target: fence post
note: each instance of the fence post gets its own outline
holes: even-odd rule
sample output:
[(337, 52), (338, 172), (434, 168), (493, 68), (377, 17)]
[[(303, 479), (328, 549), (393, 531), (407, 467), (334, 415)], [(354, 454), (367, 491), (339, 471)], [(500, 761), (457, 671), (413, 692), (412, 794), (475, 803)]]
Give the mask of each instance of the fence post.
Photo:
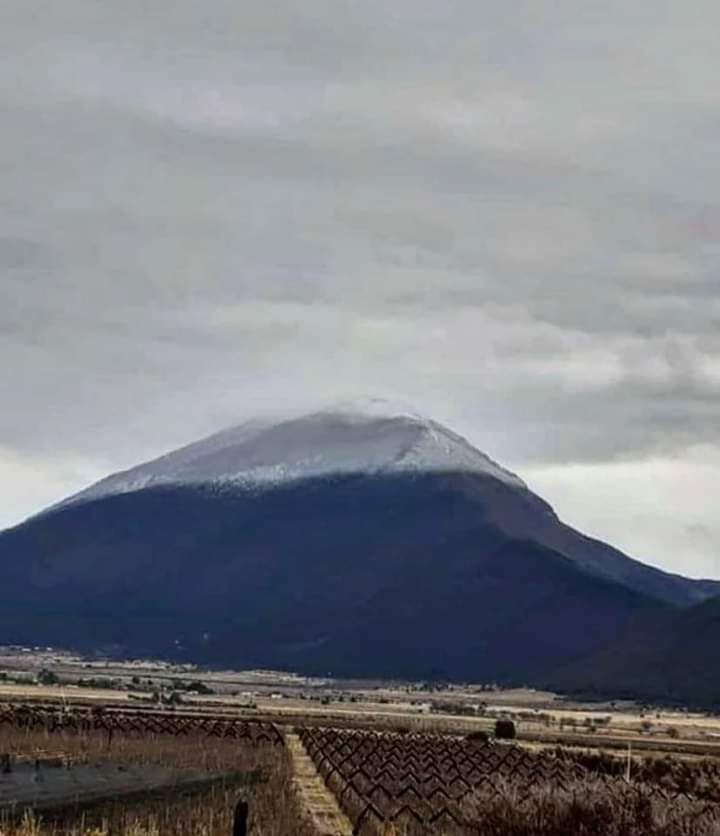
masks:
[(249, 807), (247, 802), (241, 800), (237, 804), (234, 812), (232, 836), (247, 836), (247, 823)]

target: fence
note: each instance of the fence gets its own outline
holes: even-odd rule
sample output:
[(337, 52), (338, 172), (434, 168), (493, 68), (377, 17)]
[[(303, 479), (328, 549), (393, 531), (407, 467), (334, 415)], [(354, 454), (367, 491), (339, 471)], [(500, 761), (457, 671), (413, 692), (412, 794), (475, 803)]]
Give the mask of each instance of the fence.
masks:
[(101, 710), (8, 704), (0, 706), (0, 726), (6, 725), (24, 729), (50, 731), (104, 731), (111, 735), (115, 732), (126, 734), (163, 734), (175, 736), (194, 735), (242, 740), (252, 743), (268, 743), (274, 745), (283, 745), (283, 736), (275, 724), (269, 722), (213, 716), (171, 714), (159, 711), (111, 709)]

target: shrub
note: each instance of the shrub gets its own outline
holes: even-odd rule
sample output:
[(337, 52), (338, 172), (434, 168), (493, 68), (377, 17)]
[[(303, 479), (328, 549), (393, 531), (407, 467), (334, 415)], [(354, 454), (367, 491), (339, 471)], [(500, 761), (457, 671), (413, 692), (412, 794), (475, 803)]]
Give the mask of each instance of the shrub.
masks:
[(53, 672), (46, 669), (42, 669), (37, 676), (38, 683), (45, 685), (54, 685), (59, 683), (59, 679), (57, 675)]
[(512, 740), (516, 738), (516, 729), (515, 724), (512, 720), (504, 719), (498, 719), (495, 724), (495, 737), (498, 739)]

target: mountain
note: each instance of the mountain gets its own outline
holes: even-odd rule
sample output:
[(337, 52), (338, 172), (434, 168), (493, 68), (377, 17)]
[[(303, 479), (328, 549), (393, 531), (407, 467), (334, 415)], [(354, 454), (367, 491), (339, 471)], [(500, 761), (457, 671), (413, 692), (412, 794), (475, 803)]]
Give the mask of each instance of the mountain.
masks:
[(0, 641), (60, 645), (194, 660), (217, 665), (278, 667), (317, 673), (529, 682), (602, 649), (639, 624), (706, 600), (720, 585), (687, 579), (646, 566), (564, 525), (548, 505), (515, 476), (439, 423), (380, 402), (288, 419), (246, 423), (106, 479), (0, 535)]
[(636, 624), (611, 645), (575, 661), (556, 674), (552, 683), (564, 689), (597, 694), (609, 694), (643, 700), (658, 700), (679, 704), (718, 708), (720, 704), (720, 667), (716, 662), (720, 638), (720, 596), (689, 608), (658, 611), (645, 621)]

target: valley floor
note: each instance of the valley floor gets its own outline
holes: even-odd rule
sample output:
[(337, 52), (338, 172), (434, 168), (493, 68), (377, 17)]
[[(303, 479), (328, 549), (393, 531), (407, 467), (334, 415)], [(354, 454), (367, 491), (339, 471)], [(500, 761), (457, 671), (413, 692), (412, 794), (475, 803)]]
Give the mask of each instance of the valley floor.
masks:
[(605, 749), (696, 756), (720, 754), (720, 715), (622, 703), (585, 703), (568, 700), (556, 694), (526, 689), (505, 690), (472, 685), (429, 688), (421, 684), (314, 679), (291, 674), (262, 671), (205, 671), (159, 662), (127, 662), (88, 660), (53, 651), (0, 650), (0, 700), (53, 701), (64, 703), (135, 707), (168, 705), (201, 712), (222, 712), (245, 717), (266, 718), (282, 724), (328, 724), (391, 729), (461, 733), (477, 730), (491, 731), (497, 718), (514, 719), (521, 742), (540, 746), (561, 744)]

